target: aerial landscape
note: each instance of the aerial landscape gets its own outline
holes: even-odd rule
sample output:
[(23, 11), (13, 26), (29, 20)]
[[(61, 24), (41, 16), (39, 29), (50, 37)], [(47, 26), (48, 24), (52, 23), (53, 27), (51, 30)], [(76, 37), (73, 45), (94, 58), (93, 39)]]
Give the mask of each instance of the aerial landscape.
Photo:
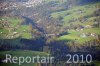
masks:
[[(100, 66), (100, 0), (0, 0), (0, 66)], [(10, 58), (10, 54), (11, 55), (16, 58), (19, 57), (19, 60), (15, 59), (11, 61), (17, 60), (16, 61), (16, 64), (14, 61), (14, 63), (9, 60), (5, 60), (7, 56), (6, 55), (8, 54)], [(25, 63), (24, 60), (22, 63), (18, 62), (23, 60), (20, 60), (20, 57), (26, 57), (28, 58), (27, 62), (29, 62), (29, 63)], [(33, 63), (31, 63), (32, 58), (30, 62), (29, 61), (30, 57), (35, 57), (36, 56)], [(50, 59), (50, 58), (54, 57), (52, 63), (49, 63)], [(47, 59), (44, 60), (40, 62), (41, 59), (46, 57)], [(47, 62), (48, 57), (49, 58), (48, 63), (44, 63)], [(6, 61), (9, 61), (7, 64)], [(35, 59), (37, 59), (38, 57), (38, 60)]]

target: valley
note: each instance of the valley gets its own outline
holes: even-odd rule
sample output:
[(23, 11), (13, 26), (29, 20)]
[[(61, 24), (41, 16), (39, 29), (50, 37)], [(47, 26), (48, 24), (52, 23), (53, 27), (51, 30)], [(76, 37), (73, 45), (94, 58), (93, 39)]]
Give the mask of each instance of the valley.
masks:
[[(0, 6), (0, 63), (2, 63), (1, 60), (4, 59), (4, 54), (7, 53), (13, 54), (16, 55), (18, 54), (18, 56), (21, 55), (19, 54), (28, 56), (35, 55), (34, 53), (36, 53), (36, 55), (43, 55), (40, 53), (46, 54), (50, 54), (50, 55), (55, 57), (55, 63), (50, 66), (59, 66), (63, 65), (64, 66), (72, 66), (76, 64), (72, 63), (74, 64), (68, 64), (62, 65), (65, 63), (66, 59), (64, 58), (66, 54), (70, 53), (71, 54), (77, 54), (81, 55), (82, 54), (86, 55), (87, 54), (91, 54), (93, 57), (93, 62), (90, 64), (86, 63), (85, 66), (89, 65), (89, 66), (93, 65), (94, 66), (99, 66), (100, 64), (100, 40), (100, 1), (98, 0), (94, 1), (94, 0), (80, 0), (76, 1), (72, 0), (44, 0), (36, 1), (34, 5), (34, 2), (31, 0), (27, 1), (21, 0), (22, 1), (15, 0), (17, 1), (11, 0), (9, 1), (1, 1)], [(49, 64), (34, 64), (36, 65), (28, 64), (23, 64), (22, 66), (49, 66), (51, 65)], [(15, 64), (8, 64), (8, 66), (18, 66)], [(6, 66), (5, 62), (2, 66)], [(85, 65), (83, 64), (79, 64), (79, 66)], [(1, 4), (1, 3), (5, 3), (5, 5)], [(8, 4), (9, 2), (10, 4), (10, 5)], [(13, 6), (13, 7), (10, 6), (14, 5)], [(3, 54), (3, 58), (2, 56)], [(60, 64), (61, 61), (61, 65)]]

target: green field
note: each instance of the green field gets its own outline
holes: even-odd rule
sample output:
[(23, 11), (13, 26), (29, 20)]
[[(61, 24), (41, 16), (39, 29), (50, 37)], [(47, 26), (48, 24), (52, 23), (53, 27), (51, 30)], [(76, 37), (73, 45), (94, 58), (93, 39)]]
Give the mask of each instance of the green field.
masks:
[[(4, 51), (0, 52), (0, 59), (3, 59), (5, 56), (5, 54), (9, 54), (13, 56), (19, 57), (23, 56), (21, 57), (28, 57), (26, 56), (30, 57), (37, 56), (37, 55), (42, 56), (47, 56), (49, 54), (42, 52), (38, 52), (34, 51), (22, 50), (24, 51), (20, 50), (16, 50), (18, 51)], [(0, 65), (5, 66), (19, 66), (18, 64), (10, 63), (3, 63)], [(24, 63), (21, 65), (20, 66), (37, 66), (37, 63), (28, 63), (30, 64), (26, 63)]]
[[(51, 14), (51, 17), (53, 17), (53, 18), (58, 19), (58, 18), (62, 17), (63, 19), (62, 20), (64, 22), (64, 26), (69, 26), (70, 23), (69, 21), (73, 19), (78, 19), (78, 18), (82, 18), (83, 17), (89, 16), (92, 15), (95, 10), (99, 9), (96, 6), (98, 6), (100, 3), (95, 3), (95, 4), (92, 3), (92, 4), (84, 5), (84, 6), (76, 6), (68, 10), (65, 10), (65, 11), (55, 12)], [(97, 17), (94, 17), (90, 19), (93, 19)], [(77, 22), (74, 21), (74, 23), (76, 23), (77, 24)], [(80, 13), (80, 12), (82, 12)], [(78, 23), (78, 24), (80, 24)], [(82, 24), (82, 23), (81, 24)]]
[[(63, 27), (70, 27), (69, 31), (68, 30), (64, 31), (69, 33), (68, 34), (58, 37), (57, 40), (64, 41), (74, 41), (78, 43), (82, 44), (86, 42), (91, 40), (96, 39), (96, 35), (100, 35), (100, 28), (98, 27), (93, 27), (93, 26), (95, 23), (95, 19), (100, 17), (98, 16), (99, 17), (92, 16), (90, 16), (94, 14), (94, 12), (99, 8), (96, 6), (99, 6), (100, 2), (96, 3), (92, 3), (91, 5), (91, 3), (86, 5), (80, 6), (75, 6), (67, 10), (62, 11), (58, 12), (55, 12), (51, 14), (51, 18), (52, 17), (56, 19), (58, 19), (62, 18), (61, 22), (62, 20), (63, 22)], [(93, 34), (95, 34), (95, 36), (88, 36), (84, 37), (80, 36), (83, 34), (90, 34), (88, 35)], [(86, 17), (86, 21), (81, 22), (80, 19), (84, 19), (85, 21), (84, 17)], [(77, 30), (72, 28), (70, 28), (74, 26), (76, 26), (77, 28)], [(79, 26), (79, 25), (85, 27), (80, 29), (78, 26)], [(91, 27), (88, 28), (84, 28), (88, 26), (89, 26)], [(70, 25), (74, 25), (72, 26)]]
[(94, 33), (98, 35), (100, 35), (100, 28), (92, 28), (88, 29), (84, 29), (83, 31), (80, 31), (70, 30), (68, 35), (60, 36), (62, 37), (57, 38), (57, 40), (66, 40), (75, 41), (79, 43), (83, 43), (82, 44), (87, 41), (89, 41), (97, 38), (95, 37), (97, 36), (91, 36), (83, 37), (79, 36), (84, 33)]
[[(28, 25), (21, 25), (21, 24), (25, 20), (21, 18), (18, 18), (18, 17), (0, 17), (0, 22), (5, 22), (6, 21), (8, 23), (8, 26), (2, 29), (0, 29), (0, 33), (2, 33), (2, 34), (0, 34), (0, 35), (4, 35), (4, 34), (9, 36), (11, 36), (12, 33), (14, 33), (14, 32), (17, 33), (16, 35), (15, 34), (13, 38), (16, 38), (20, 36), (22, 36), (22, 38), (26, 38), (26, 39), (29, 39), (33, 37), (31, 36), (30, 30), (29, 30), (30, 29)], [(6, 39), (6, 36), (5, 39)], [(2, 26), (1, 27), (2, 27)], [(9, 27), (8, 26), (9, 26)]]

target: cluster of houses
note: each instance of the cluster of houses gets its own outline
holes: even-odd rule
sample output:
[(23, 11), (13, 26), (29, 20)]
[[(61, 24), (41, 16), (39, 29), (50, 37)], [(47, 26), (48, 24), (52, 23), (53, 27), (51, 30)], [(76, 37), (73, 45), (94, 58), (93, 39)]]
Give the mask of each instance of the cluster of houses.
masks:
[[(82, 33), (80, 36), (80, 37), (84, 37), (93, 36), (93, 37), (97, 35), (94, 33)], [(86, 27), (87, 30), (88, 28), (92, 28), (92, 26), (90, 25), (86, 25), (85, 27), (80, 29), (76, 29), (77, 32), (83, 31)]]
[(83, 33), (79, 36), (82, 37), (89, 37), (90, 36), (95, 37), (97, 35), (94, 33)]
[(5, 1), (1, 3), (0, 4), (0, 11), (3, 10), (7, 10), (15, 8), (17, 9), (18, 8), (21, 6), (30, 7), (32, 7), (39, 4), (43, 2), (43, 0), (29, 0), (26, 2), (15, 2), (11, 1), (13, 2)]
[[(0, 29), (4, 28), (8, 30), (10, 33), (11, 31), (11, 30), (15, 29), (14, 28), (10, 26), (10, 22), (9, 22), (5, 19), (1, 18), (3, 19), (0, 19), (0, 27), (1, 25)], [(14, 38), (14, 36), (18, 34), (17, 32), (13, 32), (14, 33), (9, 34), (11, 33), (7, 34), (6, 35), (6, 38)], [(0, 34), (4, 34), (6, 33), (1, 32), (0, 33)]]
[(9, 3), (12, 5), (9, 7), (16, 7), (14, 8), (22, 6), (28, 7), (32, 7), (41, 3), (42, 3), (42, 0), (29, 0), (26, 2), (18, 2), (12, 3), (14, 2)]
[(8, 25), (10, 25), (8, 21), (3, 21), (6, 19), (1, 19), (0, 22), (1, 27), (6, 28), (10, 26)]
[[(29, 0), (27, 1), (23, 2), (25, 1), (19, 2), (15, 2), (11, 1), (13, 2), (5, 1), (2, 3), (0, 3), (0, 5), (1, 5), (3, 5), (1, 4), (6, 5), (4, 9), (5, 10), (15, 8), (21, 7), (19, 6), (32, 7), (38, 5), (41, 3), (45, 2), (45, 0)], [(1, 6), (0, 6), (0, 7), (1, 10)], [(9, 4), (8, 5), (8, 3), (9, 3)]]

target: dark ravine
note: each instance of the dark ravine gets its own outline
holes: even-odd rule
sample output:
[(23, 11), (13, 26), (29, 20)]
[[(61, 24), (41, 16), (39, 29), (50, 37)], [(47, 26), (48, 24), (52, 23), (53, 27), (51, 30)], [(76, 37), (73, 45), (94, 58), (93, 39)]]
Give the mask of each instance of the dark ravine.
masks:
[(38, 27), (36, 23), (35, 24), (34, 20), (25, 16), (21, 16), (25, 19), (25, 22), (22, 23), (25, 25), (29, 25), (30, 23), (33, 27), (33, 29), (39, 29), (37, 30), (43, 33), (44, 33), (44, 30), (43, 29)]

